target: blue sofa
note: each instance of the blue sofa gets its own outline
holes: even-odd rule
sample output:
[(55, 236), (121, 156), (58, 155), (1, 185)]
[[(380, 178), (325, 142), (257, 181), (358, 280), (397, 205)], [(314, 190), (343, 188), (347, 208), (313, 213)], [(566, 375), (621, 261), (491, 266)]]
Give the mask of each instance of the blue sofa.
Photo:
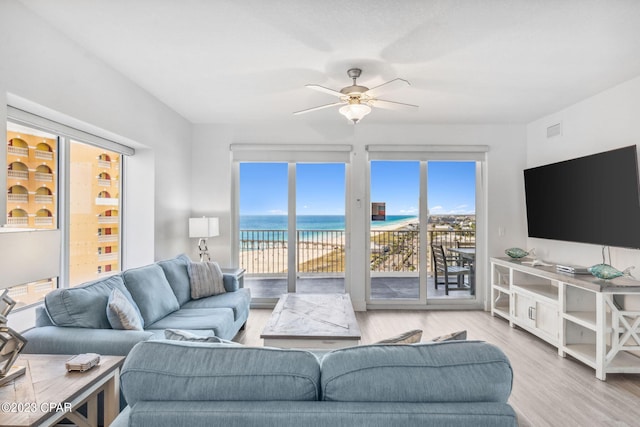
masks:
[[(175, 258), (158, 262), (147, 266), (126, 270), (122, 273), (72, 288), (55, 290), (45, 297), (44, 306), (37, 308), (36, 327), (24, 332), (24, 336), (28, 341), (23, 353), (74, 354), (91, 352), (108, 355), (127, 355), (137, 342), (153, 339), (164, 339), (164, 329), (179, 329), (205, 336), (213, 335), (225, 339), (232, 339), (247, 321), (251, 297), (249, 289), (240, 288), (235, 276), (224, 275), (223, 280), (226, 293), (195, 300), (191, 299), (188, 265), (191, 261), (185, 254)], [(144, 323), (144, 330), (130, 330), (112, 329), (106, 311), (109, 295), (114, 288), (128, 292), (138, 308)]]
[(134, 347), (127, 358), (121, 372), (121, 388), (129, 405), (116, 418), (113, 427), (212, 426), (236, 426), (285, 427), (289, 426), (382, 427), (425, 425), (452, 426), (517, 426), (516, 414), (507, 402), (512, 388), (512, 370), (508, 359), (500, 349), (484, 342), (466, 341), (403, 345), (367, 345), (331, 351), (319, 357), (307, 351), (248, 347), (233, 345), (161, 340), (141, 342)]

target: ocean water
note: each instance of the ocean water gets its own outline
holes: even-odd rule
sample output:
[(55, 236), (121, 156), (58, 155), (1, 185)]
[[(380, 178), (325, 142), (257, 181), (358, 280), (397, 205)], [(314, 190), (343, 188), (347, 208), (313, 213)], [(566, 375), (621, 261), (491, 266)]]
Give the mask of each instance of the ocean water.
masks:
[[(297, 218), (297, 228), (300, 230), (345, 230), (345, 219), (344, 215), (299, 215)], [(240, 215), (240, 230), (287, 230), (287, 215)], [(374, 227), (392, 225), (417, 217), (412, 215), (388, 215), (386, 221), (372, 221), (370, 226)]]

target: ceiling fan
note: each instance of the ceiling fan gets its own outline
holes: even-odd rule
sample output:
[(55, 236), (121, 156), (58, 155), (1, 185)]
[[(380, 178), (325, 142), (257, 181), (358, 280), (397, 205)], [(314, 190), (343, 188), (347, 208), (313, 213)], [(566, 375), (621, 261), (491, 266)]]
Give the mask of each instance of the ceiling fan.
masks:
[(343, 88), (339, 91), (327, 88), (319, 85), (311, 84), (306, 85), (308, 88), (333, 95), (339, 97), (341, 101), (295, 112), (292, 114), (297, 115), (319, 110), (326, 108), (343, 105), (338, 111), (354, 124), (358, 123), (363, 117), (371, 112), (371, 107), (375, 107), (396, 110), (410, 110), (418, 108), (418, 106), (404, 103), (379, 99), (378, 95), (387, 90), (391, 90), (410, 85), (409, 81), (399, 78), (388, 81), (370, 89), (364, 86), (357, 85), (356, 79), (360, 77), (362, 70), (358, 68), (352, 68), (347, 71), (348, 76), (353, 79), (353, 84)]

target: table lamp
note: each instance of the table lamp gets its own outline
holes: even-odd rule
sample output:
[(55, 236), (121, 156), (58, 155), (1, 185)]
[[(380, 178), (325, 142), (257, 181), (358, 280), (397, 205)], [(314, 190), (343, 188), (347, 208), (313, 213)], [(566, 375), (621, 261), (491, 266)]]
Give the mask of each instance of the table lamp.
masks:
[(215, 217), (210, 218), (204, 217), (199, 218), (189, 218), (189, 238), (199, 238), (198, 246), (201, 263), (205, 259), (210, 261), (207, 245), (207, 237), (214, 237), (219, 235), (219, 220)]
[(5, 289), (0, 296), (0, 386), (20, 375), (24, 374), (25, 370), (25, 366), (14, 366), (13, 364), (26, 343), (28, 341), (11, 328), (7, 327), (7, 317), (9, 313), (15, 305), (15, 301), (8, 295), (8, 289)]

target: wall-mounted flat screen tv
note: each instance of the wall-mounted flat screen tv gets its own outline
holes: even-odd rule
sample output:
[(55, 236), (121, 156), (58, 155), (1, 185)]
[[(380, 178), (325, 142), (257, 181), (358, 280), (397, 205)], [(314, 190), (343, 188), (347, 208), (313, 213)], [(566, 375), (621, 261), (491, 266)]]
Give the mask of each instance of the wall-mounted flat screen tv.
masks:
[(640, 199), (636, 145), (524, 170), (528, 233), (529, 237), (586, 243), (608, 246), (632, 248), (640, 248)]

